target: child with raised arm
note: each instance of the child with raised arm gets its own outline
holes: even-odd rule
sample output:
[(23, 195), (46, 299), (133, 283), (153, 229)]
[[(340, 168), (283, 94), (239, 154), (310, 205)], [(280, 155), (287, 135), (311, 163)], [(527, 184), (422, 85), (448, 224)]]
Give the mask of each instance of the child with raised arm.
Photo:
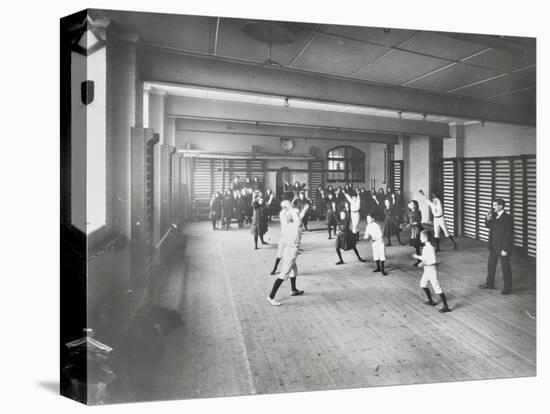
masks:
[(435, 293), (439, 295), (444, 306), (438, 312), (443, 313), (450, 312), (451, 310), (448, 306), (446, 297), (441, 288), (439, 283), (436, 266), (436, 256), (434, 247), (431, 243), (432, 236), (430, 230), (422, 230), (420, 233), (420, 240), (424, 245), (422, 251), (422, 255), (413, 254), (412, 257), (420, 261), (420, 265), (423, 266), (424, 271), (420, 282), (420, 286), (424, 291), (428, 300), (426, 304), (434, 307), (436, 304), (432, 299), (431, 293), (428, 285), (431, 284), (432, 287)]
[(431, 201), (421, 189), (419, 192), (423, 197), (425, 199), (431, 210), (434, 218), (433, 224), (434, 228), (435, 244), (436, 252), (440, 252), (440, 232), (443, 231), (444, 235), (452, 241), (455, 250), (457, 250), (457, 245), (453, 237), (449, 232), (446, 223), (444, 215), (442, 203), (440, 199), (433, 193)]
[(352, 232), (357, 241), (359, 239), (359, 234), (358, 227), (360, 219), (360, 214), (361, 200), (358, 193), (354, 192), (344, 192), (344, 196), (345, 196), (348, 202), (350, 210), (350, 215), (352, 228)]

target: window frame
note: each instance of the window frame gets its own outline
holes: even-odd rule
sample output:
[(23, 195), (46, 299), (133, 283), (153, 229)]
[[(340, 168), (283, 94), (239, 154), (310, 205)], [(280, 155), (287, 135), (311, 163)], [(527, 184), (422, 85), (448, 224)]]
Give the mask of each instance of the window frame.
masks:
[[(347, 182), (365, 182), (365, 170), (366, 154), (358, 148), (347, 145), (334, 147), (327, 151), (326, 160), (326, 183)], [(338, 161), (343, 162), (344, 166), (343, 170), (330, 169), (331, 161)], [(334, 151), (344, 149), (344, 156), (340, 157), (330, 156)], [(363, 168), (351, 171), (350, 165), (359, 162)], [(335, 179), (330, 176), (336, 173), (341, 174), (343, 173), (343, 179)], [(351, 176), (357, 174), (360, 173), (358, 178)]]

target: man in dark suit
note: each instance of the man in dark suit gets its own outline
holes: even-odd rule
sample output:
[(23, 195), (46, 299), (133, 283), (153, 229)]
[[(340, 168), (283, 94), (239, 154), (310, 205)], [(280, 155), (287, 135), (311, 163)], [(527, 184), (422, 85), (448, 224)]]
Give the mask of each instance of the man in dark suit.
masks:
[(485, 223), (489, 230), (489, 247), (488, 270), (487, 279), (485, 284), (479, 286), (484, 289), (493, 289), (497, 263), (500, 258), (503, 274), (503, 279), (504, 285), (501, 293), (504, 295), (510, 294), (512, 289), (512, 277), (510, 263), (510, 257), (512, 253), (513, 243), (513, 224), (511, 216), (504, 210), (505, 206), (505, 201), (501, 199), (495, 199), (493, 202), (493, 207), (488, 213), (486, 217)]

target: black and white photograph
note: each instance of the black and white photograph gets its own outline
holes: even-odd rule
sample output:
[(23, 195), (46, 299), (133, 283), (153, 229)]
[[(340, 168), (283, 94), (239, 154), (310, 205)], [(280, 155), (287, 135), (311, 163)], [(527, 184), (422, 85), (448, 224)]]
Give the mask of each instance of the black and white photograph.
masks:
[[(456, 402), (436, 403), (437, 387), (493, 383), (490, 399), (521, 401), (521, 392), (498, 395), (499, 383), (534, 381), (541, 375), (540, 312), (544, 257), (540, 225), (544, 218), (541, 142), (541, 38), (536, 30), (462, 24), (448, 9), (449, 26), (373, 18), (331, 16), (329, 5), (323, 17), (274, 8), (266, 11), (180, 5), (171, 9), (141, 3), (136, 8), (105, 2), (82, 8), (68, 4), (50, 25), (58, 29), (58, 44), (51, 44), (59, 103), (47, 102), (38, 71), (25, 110), (38, 108), (31, 97), (59, 112), (57, 133), (34, 122), (34, 132), (56, 144), (49, 168), (56, 171), (57, 180), (34, 178), (32, 187), (55, 187), (56, 217), (40, 216), (41, 197), (34, 197), (35, 212), (24, 219), (37, 231), (40, 221), (54, 221), (55, 238), (50, 241), (59, 269), (39, 276), (57, 282), (58, 331), (53, 381), (38, 383), (72, 405), (137, 405), (159, 401), (185, 404), (233, 397), (259, 399), (255, 412), (299, 393), (308, 398), (316, 392), (392, 392), (390, 399), (430, 386), (419, 409), (443, 411)], [(27, 231), (27, 246), (40, 248)], [(33, 348), (46, 340), (36, 334)], [(301, 405), (295, 412), (318, 409)], [(360, 404), (369, 410), (366, 396)]]
[[(532, 376), (536, 375), (536, 38), (480, 34), (91, 9), (61, 19), (62, 110), (68, 117), (62, 131), (62, 271), (62, 326), (61, 392), (66, 396), (91, 404), (233, 396)], [(63, 309), (76, 307), (82, 299), (87, 305), (80, 321)], [(63, 294), (80, 290), (84, 296)], [(73, 276), (84, 265), (81, 277)]]

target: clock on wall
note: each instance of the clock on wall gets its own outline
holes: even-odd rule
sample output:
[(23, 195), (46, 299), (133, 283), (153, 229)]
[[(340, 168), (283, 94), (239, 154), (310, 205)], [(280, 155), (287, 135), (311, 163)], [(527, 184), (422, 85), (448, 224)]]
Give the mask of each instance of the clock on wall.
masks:
[(280, 144), (281, 150), (287, 153), (293, 150), (294, 144), (293, 140), (289, 138), (281, 138), (280, 140)]

